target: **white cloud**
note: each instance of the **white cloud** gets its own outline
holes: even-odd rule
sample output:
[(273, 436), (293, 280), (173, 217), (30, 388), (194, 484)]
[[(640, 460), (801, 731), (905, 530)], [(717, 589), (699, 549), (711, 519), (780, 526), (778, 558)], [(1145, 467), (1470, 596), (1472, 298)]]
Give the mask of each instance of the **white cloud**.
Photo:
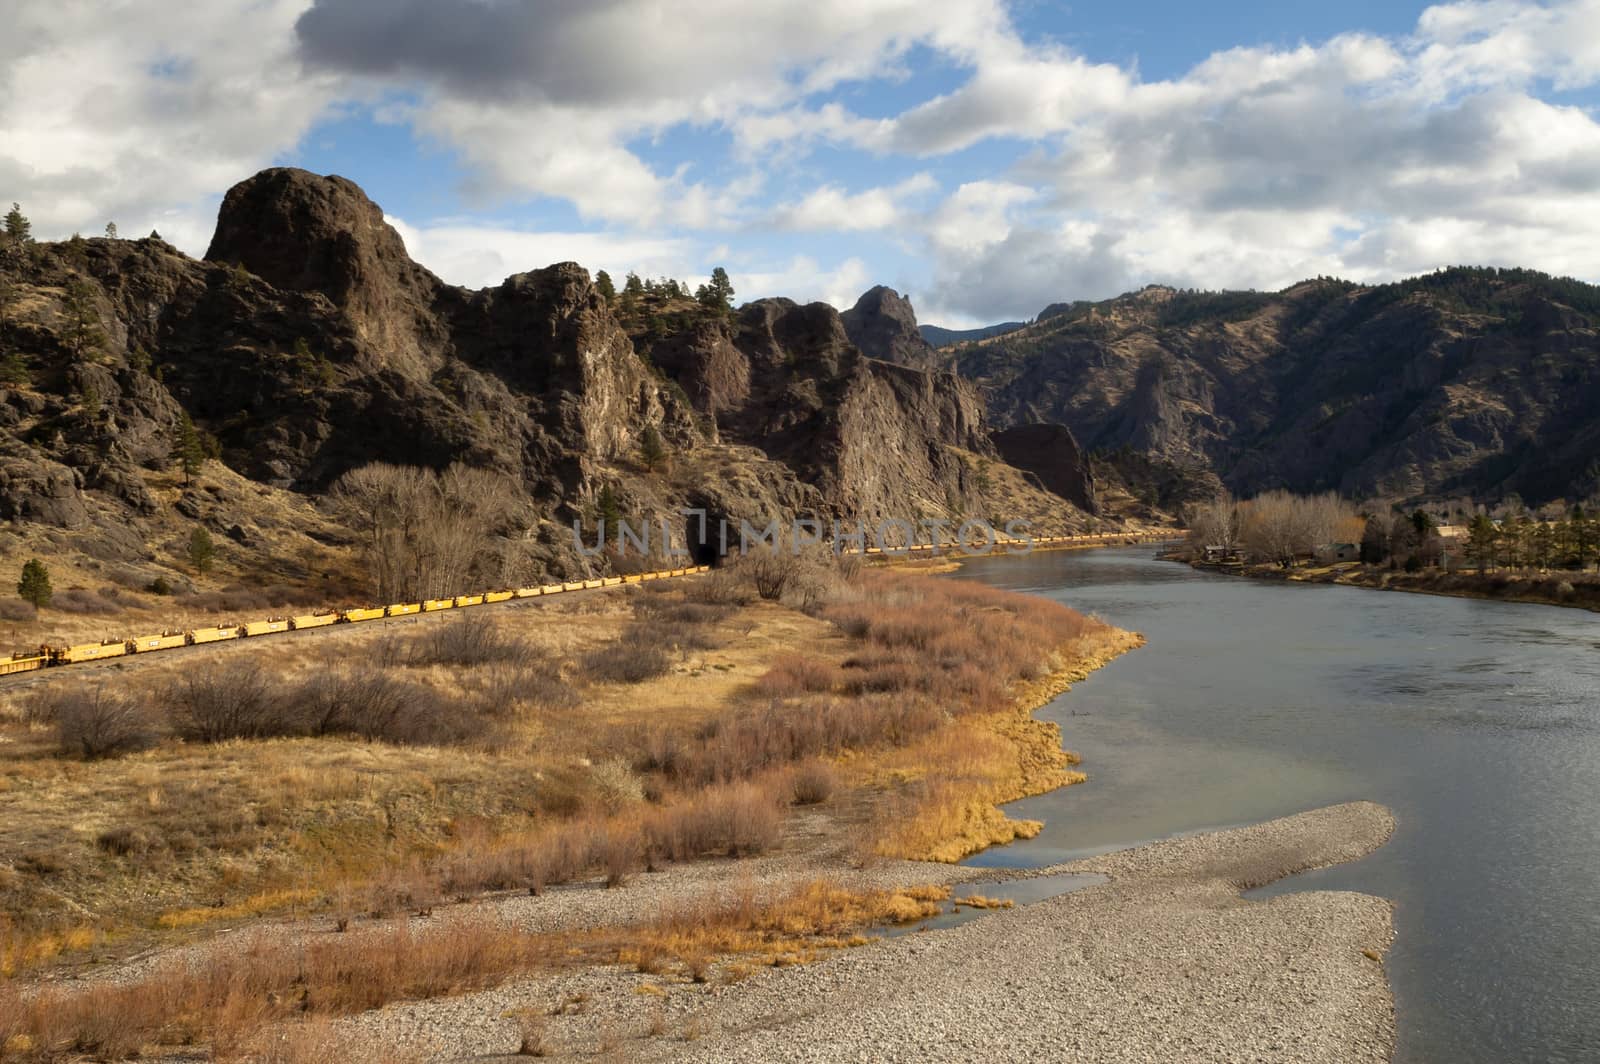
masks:
[(541, 232), (455, 221), (414, 224), (390, 215), (385, 219), (400, 233), (412, 258), (424, 265), (448, 283), (474, 288), (495, 286), (512, 274), (532, 271), (558, 262), (576, 261), (592, 272), (607, 270), (619, 286), (629, 270), (645, 276), (668, 276), (686, 280), (706, 273), (693, 242), (682, 238), (658, 238), (589, 232)]
[[(947, 319), (1029, 316), (1049, 301), (1106, 295), (1153, 280), (1197, 286), (1277, 286), (1320, 272), (1377, 280), (1461, 260), (1522, 265), (1594, 278), (1600, 234), (1600, 122), (1550, 94), (1600, 83), (1600, 0), (1469, 0), (1430, 7), (1404, 37), (1347, 34), (1317, 43), (1226, 49), (1165, 81), (1021, 35), (1004, 0), (821, 0), (811, 7), (716, 0), (670, 8), (656, 0), (553, 0), (538, 5), (457, 0), (223, 0), (195, 7), (155, 0), (13, 0), (0, 85), (0, 196), (22, 201), (42, 237), (97, 231), (109, 219), (131, 236), (156, 228), (190, 252), (205, 250), (220, 193), (261, 166), (287, 158), (320, 115), (373, 113), (443, 147), (468, 175), (465, 206), (514, 219), (514, 205), (545, 195), (573, 204), (583, 222), (546, 235), (473, 219), (407, 226), (414, 253), (452, 282), (482, 284), (559, 259), (692, 280), (718, 261), (737, 269), (741, 298), (777, 293), (847, 304), (873, 282), (874, 242), (892, 241), (930, 312)], [(873, 113), (872, 82), (900, 79), (925, 60), (958, 71), (956, 87), (892, 113)], [(820, 145), (844, 154), (853, 178), (780, 202), (768, 180)], [(887, 155), (924, 159), (915, 178), (873, 184), (872, 162)], [(788, 252), (810, 234), (853, 234), (854, 245), (822, 255)], [(786, 233), (781, 259), (762, 240), (772, 230)]]
[(60, 237), (78, 229), (92, 235), (113, 219), (125, 235), (141, 235), (154, 227), (189, 252), (203, 252), (214, 223), (215, 204), (224, 190), (294, 145), (333, 98), (336, 79), (300, 72), (290, 30), (308, 0), (267, 0), (246, 4), (173, 5), (151, 0), (134, 0), (114, 6), (53, 0), (13, 0), (6, 10), (6, 62), (0, 70), (0, 193), (23, 203), (40, 237)]
[(873, 282), (871, 271), (861, 258), (850, 257), (830, 268), (824, 268), (813, 257), (801, 255), (785, 263), (741, 267), (732, 273), (739, 302), (781, 296), (803, 303), (822, 301), (840, 309), (848, 309)]
[(851, 194), (835, 184), (821, 186), (797, 202), (780, 207), (767, 222), (775, 228), (792, 231), (865, 231), (890, 229), (908, 220), (909, 202), (917, 200), (938, 189), (937, 182), (928, 174), (920, 173), (893, 186), (878, 187)]

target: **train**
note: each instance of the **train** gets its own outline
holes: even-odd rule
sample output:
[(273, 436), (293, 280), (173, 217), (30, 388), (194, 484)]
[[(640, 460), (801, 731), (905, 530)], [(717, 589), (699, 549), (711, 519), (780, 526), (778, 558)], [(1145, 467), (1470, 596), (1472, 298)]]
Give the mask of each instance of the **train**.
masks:
[[(0, 659), (0, 676), (178, 648), (388, 618), (393, 618), (562, 593), (657, 580), (709, 571), (709, 564), (676, 569), (538, 585), (391, 604), (315, 611), (236, 623), (232, 622), (186, 630), (167, 630), (150, 635), (63, 646), (43, 646), (14, 654), (8, 659)], [(1170, 537), (1174, 533), (1116, 533), (1034, 537), (1028, 541), (998, 536), (999, 546), (1033, 545), (1045, 547), (1078, 544), (1146, 542)], [(952, 545), (917, 544), (900, 551), (871, 546), (860, 552), (869, 555), (889, 555), (938, 551)]]
[(41, 646), (0, 660), (0, 676), (197, 645), (397, 617), (531, 598), (571, 591), (607, 587), (709, 571), (710, 566), (701, 566), (499, 590), (384, 605), (313, 611), (242, 622), (231, 622), (185, 630), (167, 630), (149, 635), (62, 646)]

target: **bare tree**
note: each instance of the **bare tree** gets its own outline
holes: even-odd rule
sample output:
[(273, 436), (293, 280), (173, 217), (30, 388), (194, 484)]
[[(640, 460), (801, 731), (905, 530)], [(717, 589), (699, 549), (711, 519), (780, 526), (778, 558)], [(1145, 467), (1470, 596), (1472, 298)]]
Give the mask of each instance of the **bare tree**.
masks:
[(1223, 492), (1213, 499), (1196, 507), (1189, 521), (1191, 536), (1195, 546), (1203, 550), (1209, 547), (1219, 547), (1226, 551), (1233, 551), (1239, 544), (1241, 514), (1238, 503), (1228, 492)]
[(1241, 537), (1247, 552), (1253, 560), (1274, 563), (1286, 568), (1291, 567), (1298, 557), (1314, 553), (1319, 547), (1340, 541), (1340, 537), (1353, 538), (1356, 517), (1351, 507), (1332, 493), (1301, 498), (1280, 490), (1263, 493), (1241, 506), (1243, 515)]
[(501, 554), (495, 536), (519, 507), (520, 493), (508, 477), (455, 464), (441, 474), (427, 469), (374, 463), (348, 472), (335, 483), (331, 496), (352, 527), (363, 537), (362, 549), (376, 596), (387, 602), (445, 596), (463, 592), (476, 574), (496, 567)]

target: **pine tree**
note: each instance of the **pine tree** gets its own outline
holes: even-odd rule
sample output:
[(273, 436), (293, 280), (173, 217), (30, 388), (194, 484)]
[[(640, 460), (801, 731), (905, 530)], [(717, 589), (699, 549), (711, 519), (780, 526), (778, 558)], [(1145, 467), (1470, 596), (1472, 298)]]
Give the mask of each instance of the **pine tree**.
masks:
[(80, 277), (73, 277), (68, 281), (63, 302), (63, 309), (66, 319), (65, 339), (74, 356), (79, 359), (96, 352), (104, 340), (97, 297), (98, 293), (95, 285)]
[(601, 296), (608, 303), (614, 302), (616, 295), (615, 287), (612, 278), (606, 270), (599, 270), (595, 278), (595, 285)]
[(604, 523), (607, 529), (614, 530), (620, 526), (621, 518), (620, 507), (615, 493), (611, 486), (608, 484), (603, 486), (596, 500), (597, 517)]
[(644, 294), (644, 284), (636, 272), (630, 271), (626, 276), (623, 291), (624, 295), (636, 298)]
[(1488, 516), (1480, 513), (1473, 518), (1469, 532), (1468, 555), (1476, 563), (1480, 576), (1496, 564), (1499, 535), (1496, 528)]
[(659, 431), (651, 424), (645, 427), (640, 437), (639, 452), (641, 462), (647, 471), (653, 472), (663, 464), (667, 457), (667, 449)]
[(50, 603), (53, 593), (48, 570), (37, 558), (29, 560), (24, 566), (17, 587), (17, 592), (20, 597), (34, 606), (36, 612)]
[(137, 373), (143, 374), (150, 371), (151, 363), (151, 358), (148, 352), (140, 345), (136, 345), (128, 354), (127, 359), (130, 369)]
[(177, 433), (177, 451), (185, 477), (185, 484), (191, 483), (193, 476), (199, 472), (206, 457), (204, 444), (189, 415), (185, 411), (181, 415)]
[(118, 239), (118, 231), (115, 221), (107, 222), (105, 229), (105, 237), (112, 240)]
[(1572, 545), (1577, 564), (1579, 569), (1586, 569), (1595, 556), (1597, 543), (1595, 523), (1580, 504), (1574, 507), (1571, 520), (1572, 532)]
[(191, 534), (188, 544), (188, 557), (196, 571), (203, 574), (209, 572), (215, 553), (214, 543), (208, 531), (203, 526), (197, 526)]
[(700, 286), (696, 294), (698, 301), (710, 308), (726, 311), (731, 309), (731, 300), (735, 292), (726, 270), (720, 266), (713, 270), (708, 284)]
[(14, 202), (10, 211), (5, 215), (4, 224), (4, 230), (8, 239), (24, 244), (32, 241), (31, 230), (31, 222), (21, 213), (19, 204)]

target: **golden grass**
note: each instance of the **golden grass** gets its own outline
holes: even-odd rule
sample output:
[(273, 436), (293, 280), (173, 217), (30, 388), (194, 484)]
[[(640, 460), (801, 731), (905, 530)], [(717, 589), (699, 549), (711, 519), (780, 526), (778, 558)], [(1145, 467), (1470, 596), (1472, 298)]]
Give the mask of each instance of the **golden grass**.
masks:
[(988, 910), (1001, 909), (1008, 909), (1014, 907), (1014, 902), (1009, 899), (1000, 899), (992, 898), (979, 894), (970, 894), (964, 896), (952, 898), (953, 904), (959, 907)]
[(1013, 684), (1013, 703), (1008, 709), (956, 719), (949, 726), (915, 744), (856, 765), (856, 777), (861, 783), (894, 789), (907, 797), (901, 816), (884, 825), (874, 848), (881, 856), (952, 863), (988, 847), (1037, 836), (1041, 822), (1007, 817), (999, 805), (1086, 780), (1084, 774), (1070, 770), (1080, 759), (1063, 748), (1059, 726), (1034, 718), (1033, 712), (1099, 667), (1143, 643), (1142, 636), (1094, 623), (1071, 645), (1054, 655), (1052, 670), (1040, 678)]
[[(80, 989), (45, 988), (23, 1000), (0, 985), (0, 1040), (9, 1055), (78, 1053), (113, 1059), (145, 1055), (152, 1049), (210, 1041), (215, 1051), (261, 1046), (276, 1039), (307, 1040), (328, 1048), (337, 1038), (327, 1025), (272, 1027), (278, 1021), (353, 1014), (396, 1001), (428, 998), (486, 988), (517, 974), (598, 962), (621, 962), (649, 972), (703, 980), (707, 956), (731, 957), (774, 966), (802, 963), (821, 953), (866, 943), (862, 928), (936, 915), (946, 887), (853, 891), (818, 880), (766, 902), (746, 890), (731, 902), (687, 906), (641, 925), (579, 932), (534, 934), (491, 919), (460, 921), (438, 930), (420, 930), (406, 923), (300, 941), (261, 936), (197, 959), (173, 958), (129, 981), (99, 983)], [(317, 1059), (298, 1047), (288, 1060)]]
[[(639, 622), (629, 602), (642, 594), (681, 601), (682, 591), (638, 591), (492, 612), (492, 622), (560, 662), (583, 696), (577, 704), (517, 706), (501, 721), (493, 743), (450, 748), (399, 747), (332, 737), (164, 745), (120, 759), (89, 763), (50, 756), (37, 727), (0, 726), (11, 742), (0, 760), (0, 818), (17, 827), (0, 842), (0, 906), (19, 923), (0, 939), (11, 971), (113, 941), (130, 948), (159, 935), (305, 909), (394, 912), (495, 889), (524, 889), (596, 872), (618, 885), (640, 868), (716, 852), (748, 853), (770, 845), (781, 828), (783, 801), (822, 801), (823, 816), (864, 808), (879, 853), (948, 861), (1038, 831), (1038, 824), (1005, 818), (998, 804), (1075, 781), (1057, 727), (1032, 719), (1031, 709), (1138, 640), (1041, 599), (910, 573), (867, 572), (823, 620), (768, 602), (754, 603), (715, 623), (714, 649), (677, 652), (670, 673), (641, 684), (584, 684), (570, 664)], [(373, 659), (388, 640), (418, 636), (453, 618), (422, 618), (319, 634), (320, 659), (311, 662), (297, 636), (248, 650), (264, 669), (291, 678), (347, 660)], [(489, 680), (489, 669), (431, 666), (401, 668), (411, 682), (470, 693)], [(700, 761), (692, 772), (634, 771), (663, 733)], [(120, 682), (153, 690), (183, 663), (132, 661)], [(718, 940), (663, 952), (702, 970)], [(804, 959), (811, 947), (774, 952), (788, 964)], [(886, 902), (905, 916), (916, 902)], [(818, 714), (817, 699), (843, 704)], [(86, 931), (81, 910), (100, 915)]]

